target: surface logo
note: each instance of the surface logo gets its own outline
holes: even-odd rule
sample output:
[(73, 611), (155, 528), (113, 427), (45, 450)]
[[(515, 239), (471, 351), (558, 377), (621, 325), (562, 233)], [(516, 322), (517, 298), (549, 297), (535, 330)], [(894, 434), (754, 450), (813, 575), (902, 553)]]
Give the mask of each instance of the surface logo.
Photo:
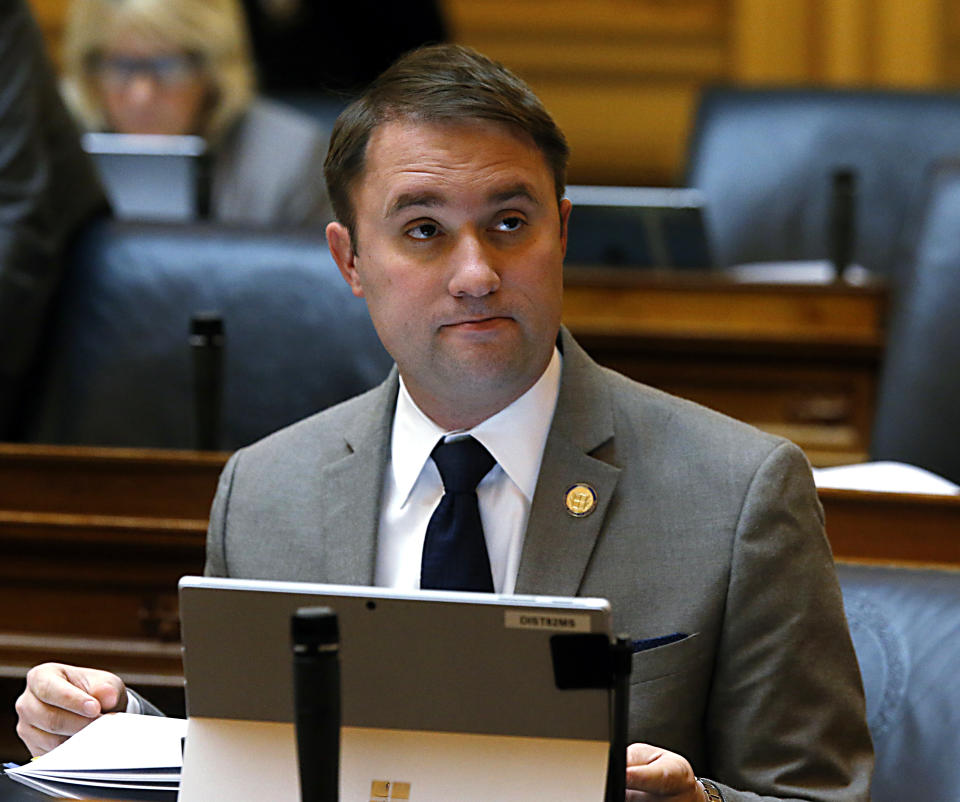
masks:
[(397, 782), (385, 780), (374, 780), (371, 784), (371, 798), (370, 802), (385, 802), (385, 800), (410, 800), (411, 783), (407, 782)]

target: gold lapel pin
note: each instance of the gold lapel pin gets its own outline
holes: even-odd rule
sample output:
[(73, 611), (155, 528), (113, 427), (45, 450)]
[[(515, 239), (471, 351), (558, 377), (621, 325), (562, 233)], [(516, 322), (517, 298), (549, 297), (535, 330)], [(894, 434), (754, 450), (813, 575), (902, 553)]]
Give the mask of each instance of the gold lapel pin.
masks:
[(577, 483), (569, 488), (566, 492), (565, 497), (565, 505), (568, 513), (573, 516), (578, 518), (585, 517), (591, 514), (596, 507), (597, 501), (597, 496), (596, 492), (590, 485), (583, 483)]

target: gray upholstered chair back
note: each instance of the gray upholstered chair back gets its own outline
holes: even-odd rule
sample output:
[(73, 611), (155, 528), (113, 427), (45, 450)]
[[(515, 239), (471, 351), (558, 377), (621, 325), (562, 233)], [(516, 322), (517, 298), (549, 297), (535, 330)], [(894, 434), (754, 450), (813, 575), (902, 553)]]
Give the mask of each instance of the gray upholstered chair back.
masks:
[(898, 289), (890, 311), (886, 354), (879, 386), (871, 450), (872, 458), (898, 460), (915, 464), (960, 483), (960, 162), (942, 163), (932, 175), (914, 246), (902, 269)]
[(192, 314), (215, 310), (223, 319), (226, 333), (221, 448), (234, 449), (296, 420), (372, 387), (384, 378), (392, 363), (380, 344), (362, 300), (353, 296), (329, 254), (322, 232), (275, 233), (213, 225), (155, 225), (105, 221), (87, 232), (72, 258), (50, 334), (40, 390), (26, 439), (54, 443), (191, 448), (195, 442), (192, 360), (188, 339)]
[(716, 261), (722, 265), (758, 261), (829, 258), (829, 215), (832, 171), (850, 166), (858, 173), (859, 199), (855, 261), (883, 276), (892, 276), (898, 264), (898, 244), (908, 209), (920, 193), (929, 164), (943, 157), (960, 153), (960, 94), (812, 89), (716, 89), (708, 90), (701, 99), (689, 152), (686, 183), (703, 191), (708, 199), (707, 217)]
[(934, 800), (950, 802), (960, 801), (960, 571), (853, 565), (838, 565), (846, 612), (865, 685), (868, 721), (877, 757), (872, 794), (872, 802), (903, 802), (907, 800)]

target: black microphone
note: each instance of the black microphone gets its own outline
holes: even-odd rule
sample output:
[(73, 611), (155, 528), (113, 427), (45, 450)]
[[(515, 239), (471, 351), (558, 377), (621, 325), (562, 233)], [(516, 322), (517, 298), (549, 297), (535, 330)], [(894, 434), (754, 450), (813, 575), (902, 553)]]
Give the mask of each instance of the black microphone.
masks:
[(853, 168), (837, 168), (832, 175), (832, 183), (829, 228), (829, 255), (834, 267), (836, 280), (842, 279), (846, 270), (853, 260), (856, 235), (856, 215), (857, 175)]
[(220, 430), (222, 399), (224, 330), (223, 319), (216, 313), (204, 312), (195, 314), (191, 319), (189, 343), (192, 351), (193, 369), (195, 428), (195, 447), (200, 450), (218, 450), (220, 446)]
[(295, 720), (301, 794), (301, 802), (337, 802), (339, 795), (340, 729), (341, 720), (340, 697), (339, 636), (336, 612), (328, 607), (299, 608), (291, 619), (293, 654)]
[(195, 191), (196, 217), (200, 220), (209, 220), (211, 216), (213, 161), (210, 151), (205, 149), (196, 160), (196, 179)]

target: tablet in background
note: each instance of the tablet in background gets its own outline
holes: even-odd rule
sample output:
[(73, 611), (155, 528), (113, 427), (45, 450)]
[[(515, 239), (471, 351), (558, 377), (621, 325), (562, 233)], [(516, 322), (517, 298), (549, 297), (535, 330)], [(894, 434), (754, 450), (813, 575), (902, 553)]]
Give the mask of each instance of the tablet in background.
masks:
[(185, 577), (180, 582), (180, 607), (189, 720), (180, 801), (195, 802), (210, 799), (297, 801), (299, 793), (294, 725), (290, 617), (299, 606), (332, 607), (338, 615), (342, 686), (341, 799), (368, 801), (383, 783), (400, 783), (412, 802), (522, 802), (547, 798), (560, 802), (603, 802), (610, 737), (610, 692), (604, 689), (561, 690), (556, 687), (549, 639), (556, 634), (578, 632), (610, 633), (610, 607), (605, 600), (511, 596), (430, 591), (408, 593), (368, 587)]
[(194, 220), (205, 216), (206, 203), (204, 197), (206, 189), (205, 165), (206, 141), (198, 136), (177, 136), (101, 133), (87, 133), (82, 136), (82, 148), (92, 156), (114, 213), (117, 218), (171, 222)]
[(705, 269), (713, 266), (704, 215), (705, 199), (699, 191), (692, 189), (572, 185), (567, 187), (566, 195), (573, 203), (567, 243), (566, 265), (578, 266), (630, 267), (672, 269)]

